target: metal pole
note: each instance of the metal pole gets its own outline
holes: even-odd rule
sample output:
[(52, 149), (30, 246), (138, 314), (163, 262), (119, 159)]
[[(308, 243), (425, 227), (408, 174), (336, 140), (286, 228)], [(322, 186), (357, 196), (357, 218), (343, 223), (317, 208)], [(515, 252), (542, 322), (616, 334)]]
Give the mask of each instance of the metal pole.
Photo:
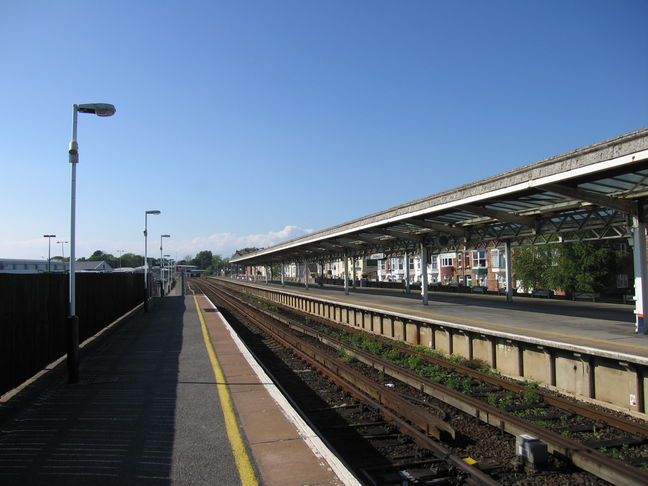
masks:
[(424, 243), (422, 242), (420, 243), (421, 263), (422, 273), (421, 278), (422, 300), (422, 305), (428, 305), (428, 290), (427, 267), (427, 249)]
[(149, 294), (148, 289), (148, 271), (147, 248), (147, 218), (149, 212), (145, 211), (145, 228), (144, 232), (145, 242), (144, 268), (144, 287), (145, 291), (144, 300), (144, 311), (147, 312), (149, 311), (148, 302), (148, 298)]
[(160, 241), (160, 284), (162, 288), (162, 293), (163, 295), (165, 291), (164, 280), (163, 275), (164, 277), (163, 264), (163, 251), (162, 236), (161, 234)]
[(505, 261), (507, 290), (506, 291), (506, 303), (512, 303), (513, 294), (512, 277), (511, 247), (509, 240), (505, 240)]
[(79, 158), (78, 154), (77, 131), (77, 119), (78, 107), (75, 103), (73, 106), (72, 139), (69, 145), (69, 161), (71, 164), (71, 203), (70, 246), (69, 285), (69, 314), (66, 320), (66, 342), (68, 377), (68, 384), (77, 383), (79, 380), (79, 352), (78, 348), (79, 332), (79, 319), (76, 315), (75, 258), (75, 244), (76, 240), (75, 233), (76, 201), (76, 168)]
[(346, 252), (344, 254), (344, 286), (345, 294), (348, 295), (349, 293), (349, 284), (348, 279), (349, 281), (348, 262), (348, 256)]
[(648, 304), (648, 286), (646, 280), (648, 276), (646, 265), (646, 225), (640, 221), (636, 215), (633, 219), (633, 226), (632, 230), (633, 236), (633, 256), (634, 268), (635, 312), (636, 317), (635, 324), (635, 333), (642, 334), (647, 334), (646, 325), (644, 319), (644, 313)]
[(409, 252), (406, 251), (404, 255), (405, 265), (405, 290), (408, 295), (410, 292), (410, 270), (409, 265), (410, 259)]

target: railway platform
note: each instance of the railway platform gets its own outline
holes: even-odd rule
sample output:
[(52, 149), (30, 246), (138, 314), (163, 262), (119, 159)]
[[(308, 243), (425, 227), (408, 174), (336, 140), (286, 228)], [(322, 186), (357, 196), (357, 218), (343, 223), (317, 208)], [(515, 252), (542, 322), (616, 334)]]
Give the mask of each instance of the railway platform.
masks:
[(422, 305), (418, 294), (397, 289), (355, 288), (346, 295), (342, 287), (312, 285), (308, 287), (260, 281), (256, 282), (225, 278), (223, 282), (247, 286), (253, 295), (283, 305), (312, 316), (329, 320), (398, 341), (433, 349), (441, 353), (478, 361), (508, 377), (539, 383), (559, 392), (645, 418), (648, 410), (648, 335), (635, 333), (633, 309), (630, 305), (548, 299), (516, 297), (508, 304), (502, 296), (440, 292), (430, 292), (428, 305)]
[(286, 291), (308, 296), (332, 300), (337, 302), (425, 318), (447, 323), (535, 338), (565, 345), (571, 345), (623, 355), (627, 354), (648, 360), (648, 335), (635, 334), (633, 306), (620, 304), (514, 296), (513, 303), (506, 303), (503, 296), (430, 291), (428, 306), (421, 305), (420, 295), (413, 291), (408, 294), (401, 289), (362, 287), (352, 288), (347, 296), (342, 287), (330, 285), (321, 286), (311, 284), (306, 290), (304, 285), (286, 284), (283, 288), (280, 283), (248, 282), (234, 279), (234, 282)]
[(109, 330), (81, 352), (80, 383), (67, 385), (64, 362), (49, 369), (39, 378), (21, 389), (6, 394), (0, 401), (0, 485), (115, 485), (144, 484), (299, 485), (306, 484), (329, 485), (355, 484), (355, 479), (299, 417), (244, 348), (215, 307), (203, 296), (179, 295), (177, 290), (157, 301), (149, 313), (139, 312)]

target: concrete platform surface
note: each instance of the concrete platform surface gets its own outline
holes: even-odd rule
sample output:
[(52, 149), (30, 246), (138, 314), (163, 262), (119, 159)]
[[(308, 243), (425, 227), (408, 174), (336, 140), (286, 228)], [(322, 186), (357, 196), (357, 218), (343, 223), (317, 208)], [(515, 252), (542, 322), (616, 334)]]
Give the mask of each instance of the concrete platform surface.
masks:
[[(235, 485), (239, 484), (294, 485), (303, 484), (334, 485), (343, 484), (323, 457), (306, 444), (312, 439), (299, 432), (259, 381), (224, 325), (206, 300), (197, 305), (193, 297), (170, 294), (156, 302), (149, 313), (138, 313), (98, 340), (92, 348), (82, 353), (79, 384), (67, 385), (64, 363), (0, 405), (0, 485)], [(240, 450), (235, 450), (228, 436), (220, 393), (201, 328), (200, 315), (205, 315), (211, 343), (221, 361), (236, 412), (235, 428), (243, 431), (244, 453), (251, 453), (252, 476), (242, 476), (238, 465)]]
[(428, 306), (421, 305), (421, 296), (414, 292), (407, 294), (402, 289), (351, 288), (349, 295), (345, 295), (343, 287), (328, 285), (312, 285), (306, 290), (303, 284), (282, 286), (278, 283), (250, 282), (232, 279), (233, 282), (291, 292), (332, 301), (441, 321), (446, 323), (462, 325), (545, 340), (552, 342), (569, 344), (616, 353), (648, 358), (648, 335), (634, 333), (634, 308), (628, 305), (514, 296), (512, 303), (506, 303), (503, 296), (430, 291)]

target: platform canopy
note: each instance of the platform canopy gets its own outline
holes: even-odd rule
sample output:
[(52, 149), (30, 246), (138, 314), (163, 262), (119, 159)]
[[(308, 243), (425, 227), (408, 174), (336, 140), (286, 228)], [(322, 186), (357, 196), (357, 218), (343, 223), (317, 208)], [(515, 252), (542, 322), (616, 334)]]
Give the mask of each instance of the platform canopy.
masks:
[(630, 229), (634, 222), (644, 221), (647, 213), (648, 179), (648, 127), (631, 133), (528, 165), (360, 218), (264, 249), (232, 258), (231, 263), (250, 265), (262, 265), (295, 261), (318, 262), (341, 258), (366, 256), (373, 253), (396, 254), (406, 251), (417, 252), (422, 244), (432, 251), (452, 251), (456, 249), (490, 247), (509, 241), (512, 246), (534, 245), (587, 240), (596, 240), (631, 237)]

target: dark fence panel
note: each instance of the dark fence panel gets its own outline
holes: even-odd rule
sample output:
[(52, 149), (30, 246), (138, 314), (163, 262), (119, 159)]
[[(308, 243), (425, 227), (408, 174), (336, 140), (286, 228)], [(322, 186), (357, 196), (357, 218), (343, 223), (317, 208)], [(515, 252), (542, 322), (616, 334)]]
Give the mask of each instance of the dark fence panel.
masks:
[[(47, 365), (65, 354), (65, 320), (68, 313), (68, 276), (61, 274), (0, 274), (0, 394), (7, 392), (38, 372)], [(80, 341), (87, 339), (142, 302), (144, 297), (143, 275), (124, 273), (106, 274), (78, 273), (76, 277), (76, 312), (79, 317)]]

